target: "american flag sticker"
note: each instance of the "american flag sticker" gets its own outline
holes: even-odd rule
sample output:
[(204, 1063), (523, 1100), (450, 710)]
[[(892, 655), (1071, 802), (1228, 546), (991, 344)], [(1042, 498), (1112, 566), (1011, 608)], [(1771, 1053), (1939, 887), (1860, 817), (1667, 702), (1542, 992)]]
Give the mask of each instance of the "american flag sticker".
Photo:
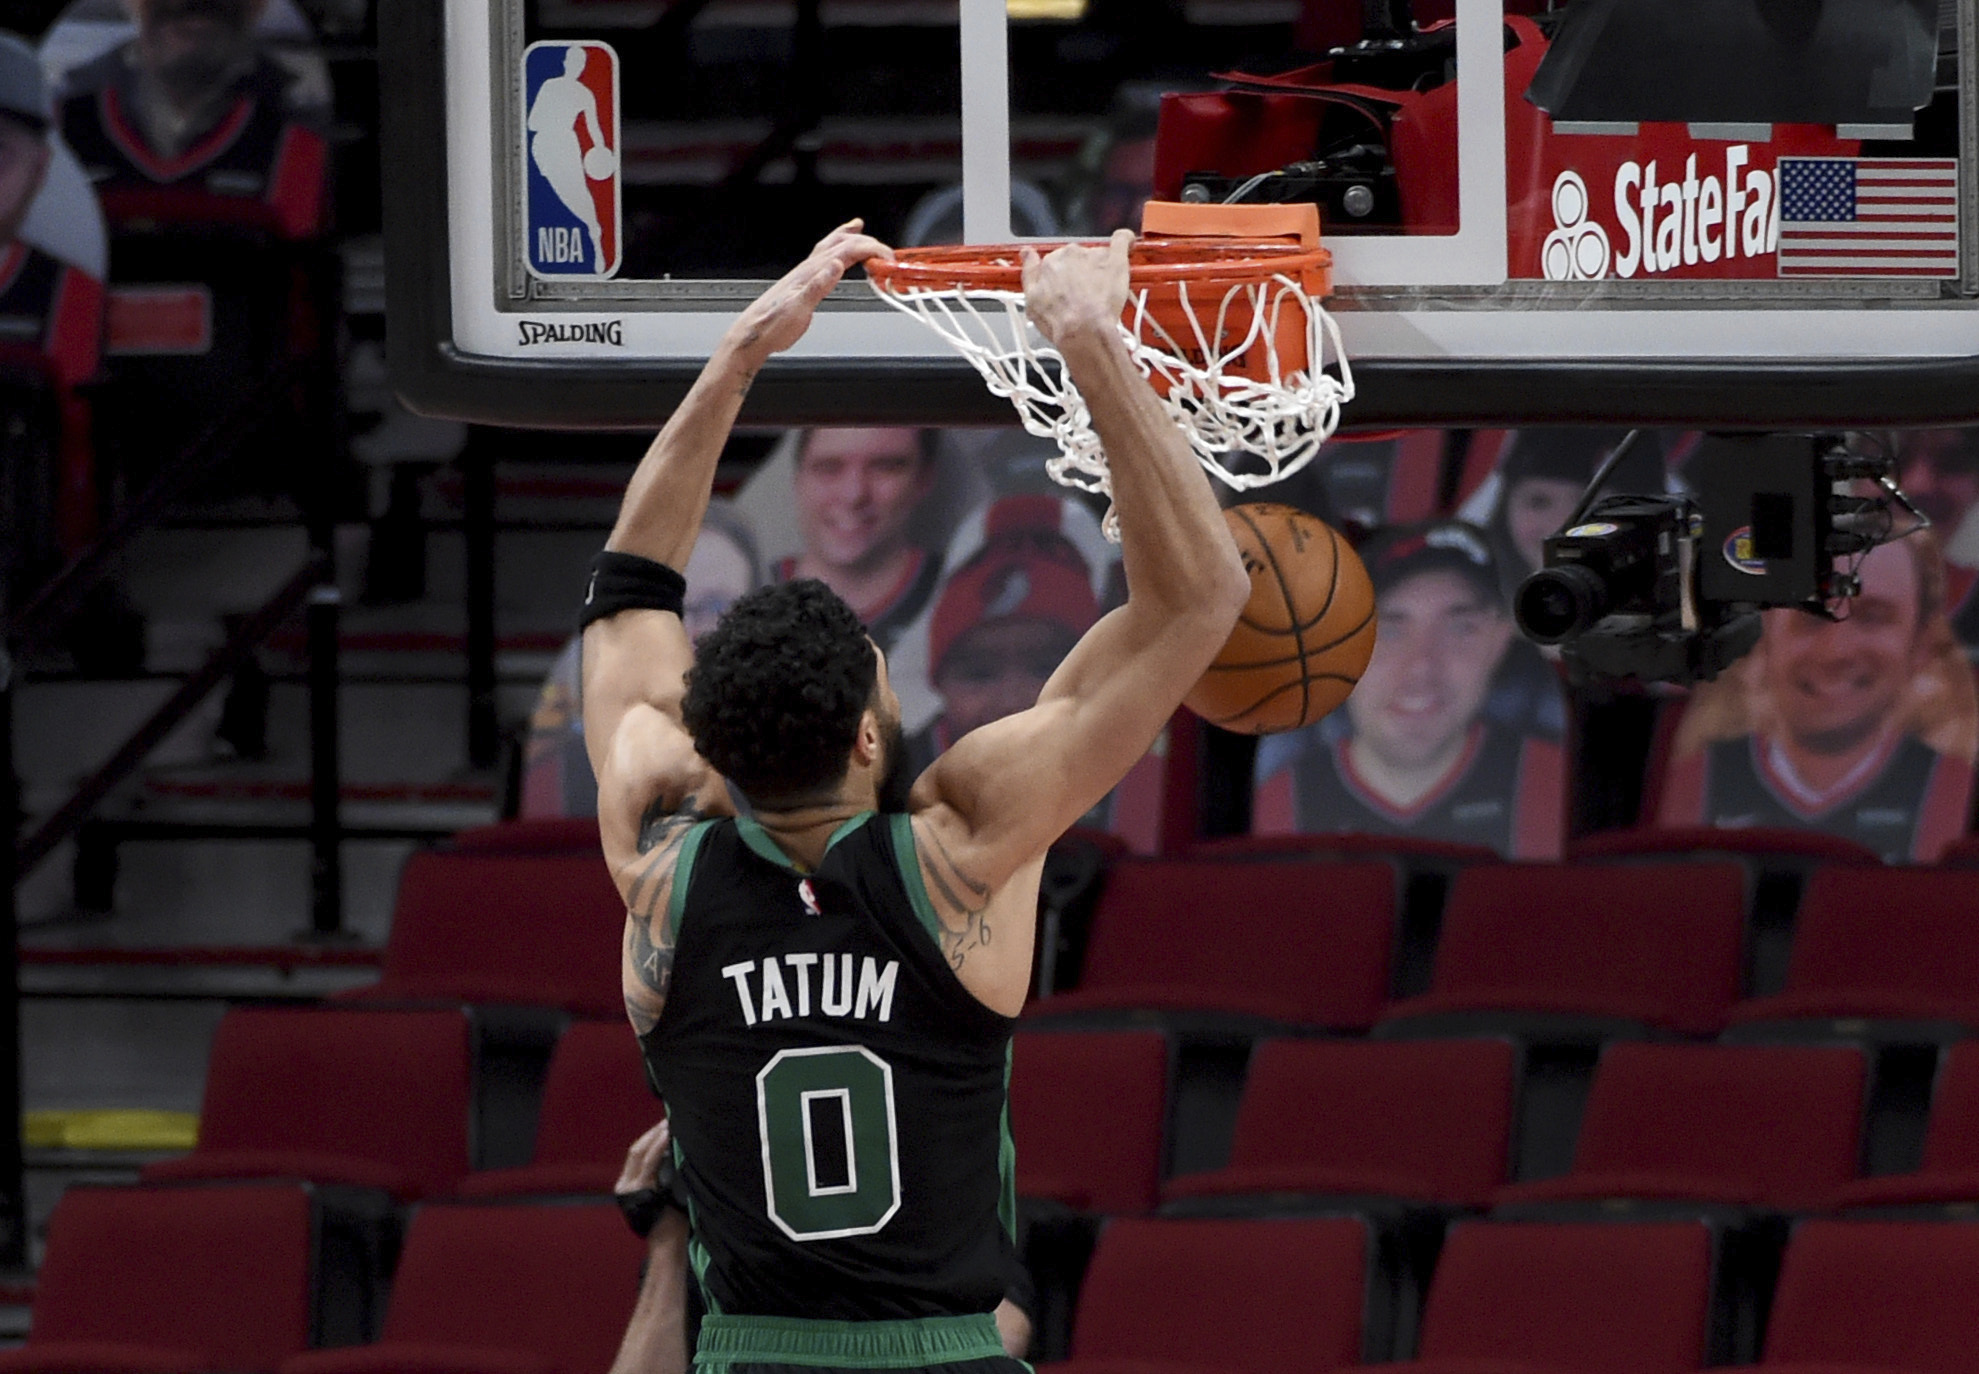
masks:
[(1777, 269), (1779, 276), (1865, 277), (1880, 276), (1955, 277), (1958, 273), (1958, 164), (1952, 159), (1779, 158), (1780, 209)]

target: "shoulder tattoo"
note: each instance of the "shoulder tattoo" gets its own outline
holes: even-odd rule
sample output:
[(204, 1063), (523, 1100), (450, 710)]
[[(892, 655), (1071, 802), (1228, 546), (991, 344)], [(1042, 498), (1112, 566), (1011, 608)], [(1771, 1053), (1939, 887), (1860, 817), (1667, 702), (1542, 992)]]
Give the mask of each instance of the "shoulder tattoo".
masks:
[(952, 969), (961, 970), (969, 953), (990, 946), (994, 934), (987, 916), (992, 894), (989, 886), (979, 881), (954, 859), (931, 827), (922, 824), (918, 818), (911, 822), (923, 862), (923, 868), (932, 885), (931, 895), (941, 929), (940, 946)]

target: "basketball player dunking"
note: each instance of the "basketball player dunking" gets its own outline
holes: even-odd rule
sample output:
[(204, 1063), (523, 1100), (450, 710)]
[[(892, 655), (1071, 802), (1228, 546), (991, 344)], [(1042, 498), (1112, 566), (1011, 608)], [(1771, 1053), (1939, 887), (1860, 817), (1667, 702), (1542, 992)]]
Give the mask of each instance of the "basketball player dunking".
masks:
[(1046, 847), (1128, 773), (1227, 639), (1250, 585), (1203, 471), (1131, 360), (1117, 326), (1126, 298), (1128, 236), (1025, 258), (1024, 283), (1031, 322), (1063, 353), (1109, 455), (1130, 598), (1086, 632), (1030, 709), (968, 733), (905, 790), (899, 708), (882, 656), (853, 613), (819, 581), (796, 581), (749, 593), (692, 649), (680, 623), (681, 567), (693, 546), (723, 445), (757, 370), (804, 335), (817, 305), (851, 265), (891, 251), (849, 222), (742, 313), (635, 473), (587, 598), (583, 694), (605, 852), (630, 911), (622, 961), (625, 998), (653, 1080), (665, 1100), (691, 1219), (690, 1255), (708, 1307), (695, 1360), (704, 1368), (1009, 1369), (990, 1314), (1005, 1292), (1014, 1201), (1005, 1109), (1008, 1039), (1029, 982), (1038, 883)]

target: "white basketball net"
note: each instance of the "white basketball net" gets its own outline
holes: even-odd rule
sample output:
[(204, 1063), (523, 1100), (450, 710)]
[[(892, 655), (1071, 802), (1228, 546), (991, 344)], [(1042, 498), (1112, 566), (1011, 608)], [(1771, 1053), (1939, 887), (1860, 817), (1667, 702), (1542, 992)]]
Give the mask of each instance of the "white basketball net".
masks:
[[(1296, 280), (1283, 274), (1258, 283), (1198, 286), (1199, 294), (1219, 299), (1208, 327), (1190, 299), (1187, 282), (1178, 289), (1193, 336), (1178, 341), (1149, 310), (1147, 287), (1136, 289), (1121, 333), (1139, 370), (1165, 392), (1164, 404), (1205, 468), (1237, 491), (1251, 490), (1291, 476), (1311, 461), (1339, 424), (1341, 407), (1355, 395), (1351, 371), (1335, 322)], [(1010, 399), (1028, 433), (1053, 440), (1061, 455), (1046, 462), (1050, 477), (1061, 483), (1112, 498), (1107, 462), (1087, 406), (1068, 374), (1063, 358), (1028, 325), (1022, 291), (967, 287), (884, 287), (874, 283), (880, 297), (935, 330), (976, 367), (992, 393)], [(1304, 312), (1309, 368), (1284, 375), (1271, 343), (1288, 308)], [(1270, 360), (1267, 380), (1257, 380), (1225, 369), (1256, 344)], [(1249, 316), (1250, 328), (1218, 350), (1225, 323)], [(1118, 524), (1110, 504), (1102, 525), (1109, 540), (1118, 541)], [(1328, 361), (1337, 366), (1337, 378), (1323, 370)]]

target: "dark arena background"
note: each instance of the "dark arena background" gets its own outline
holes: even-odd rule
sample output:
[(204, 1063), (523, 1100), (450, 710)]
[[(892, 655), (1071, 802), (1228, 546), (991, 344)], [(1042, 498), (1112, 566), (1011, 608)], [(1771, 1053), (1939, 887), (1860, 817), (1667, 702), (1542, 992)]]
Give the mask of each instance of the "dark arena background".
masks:
[[(1081, 1369), (1310, 1374), (1361, 1364), (1658, 1374), (1729, 1365), (1973, 1374), (1979, 1341), (1979, 15), (1953, 0), (0, 0), (0, 885), (17, 937), (0, 981), (0, 1371), (659, 1374), (619, 1353), (646, 1255), (612, 1203), (629, 1144), (658, 1120), (618, 985), (626, 909), (601, 856), (573, 638), (587, 572), (639, 457), (739, 308), (847, 218), (897, 246), (1102, 237), (1160, 203), (1318, 205), (1355, 397), (1309, 464), (1245, 495), (1318, 515), (1360, 550), (1380, 617), (1373, 659), (1345, 706), (1298, 731), (1239, 737), (1179, 712), (1144, 760), (1050, 852), (1009, 1086), (1030, 1361)], [(912, 764), (1031, 704), (1073, 643), (1128, 592), (1102, 501), (1049, 480), (1056, 453), (938, 339), (848, 279), (800, 346), (765, 369), (721, 458), (714, 504), (686, 572), (690, 634), (759, 585), (821, 577), (886, 649)], [(1563, 552), (1563, 527), (1590, 541), (1668, 530), (1657, 578), (1631, 583), (1615, 544)]]

